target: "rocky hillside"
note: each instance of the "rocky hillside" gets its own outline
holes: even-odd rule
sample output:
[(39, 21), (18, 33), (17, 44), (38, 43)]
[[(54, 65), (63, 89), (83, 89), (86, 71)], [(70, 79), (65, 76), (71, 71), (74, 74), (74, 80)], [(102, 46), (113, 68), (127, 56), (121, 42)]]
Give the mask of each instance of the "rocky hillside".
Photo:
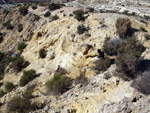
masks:
[[(0, 14), (0, 35), (1, 39), (0, 48), (1, 53), (0, 60), (1, 67), (0, 74), (1, 81), (0, 102), (1, 113), (23, 113), (21, 112), (29, 113), (84, 113), (114, 113), (118, 112), (125, 113), (129, 112), (134, 113), (148, 113), (150, 110), (150, 106), (149, 85), (147, 81), (149, 78), (148, 64), (145, 66), (144, 61), (142, 66), (148, 68), (147, 70), (141, 70), (139, 73), (134, 67), (134, 65), (141, 66), (141, 63), (132, 65), (137, 59), (149, 62), (150, 56), (149, 57), (150, 37), (150, 26), (147, 21), (142, 18), (141, 21), (138, 17), (112, 13), (95, 13), (89, 12), (81, 18), (73, 15), (73, 11), (77, 10), (77, 8), (65, 7), (51, 11), (48, 14), (49, 8), (46, 6), (39, 6), (35, 9), (30, 6), (27, 13), (21, 13), (18, 6), (14, 8), (11, 12), (5, 12)], [(104, 52), (104, 44), (109, 36), (111, 40), (115, 40), (114, 45), (116, 45), (115, 41), (121, 41), (123, 45), (127, 45), (126, 49), (129, 49), (128, 53), (138, 46), (134, 52), (141, 51), (142, 58), (139, 58), (139, 53), (132, 57), (134, 54), (126, 54), (125, 59), (129, 60), (125, 62), (127, 67), (123, 69), (124, 73), (128, 68), (138, 72), (133, 74), (129, 72), (124, 75), (130, 79), (126, 80), (121, 76), (121, 70), (116, 76), (116, 72), (119, 66), (113, 60), (119, 61), (116, 59), (119, 58), (118, 54), (110, 55), (105, 52), (105, 59), (100, 59), (101, 61), (97, 58), (98, 55), (97, 50), (101, 48)], [(126, 39), (121, 39), (122, 34), (118, 34), (118, 30), (116, 25), (118, 18), (129, 18), (132, 24), (130, 30), (133, 37), (140, 41), (141, 45), (134, 46), (135, 41), (133, 45), (128, 43)], [(56, 71), (59, 64), (64, 73), (56, 72)], [(126, 52), (122, 54), (119, 50), (117, 52), (123, 56)], [(142, 83), (144, 84), (139, 89), (139, 84)], [(86, 21), (77, 21), (84, 18)], [(147, 76), (147, 79), (139, 78)], [(99, 65), (95, 64), (97, 62), (101, 63)], [(118, 48), (122, 48), (121, 44)], [(140, 50), (142, 47), (146, 49)], [(17, 52), (17, 56), (13, 55)], [(110, 48), (115, 46), (111, 45)], [(127, 57), (131, 55), (129, 59)], [(142, 76), (136, 76), (137, 74)], [(124, 52), (125, 49), (121, 51)], [(62, 79), (59, 78), (60, 75)]]
[(122, 3), (120, 2), (129, 3), (134, 3), (135, 4), (141, 2), (149, 2), (149, 0), (83, 0), (85, 1), (81, 0), (77, 0), (80, 2), (85, 2), (98, 3)]

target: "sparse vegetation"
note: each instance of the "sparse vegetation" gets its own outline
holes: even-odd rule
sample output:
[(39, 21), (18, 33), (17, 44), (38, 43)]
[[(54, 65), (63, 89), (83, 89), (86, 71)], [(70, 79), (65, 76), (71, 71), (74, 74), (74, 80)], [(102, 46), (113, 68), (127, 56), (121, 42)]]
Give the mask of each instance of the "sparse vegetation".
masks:
[(46, 51), (43, 47), (41, 50), (40, 48), (39, 54), (40, 58), (45, 58), (46, 56)]
[(3, 89), (0, 89), (0, 97), (2, 97), (5, 93)]
[(56, 15), (52, 17), (52, 20), (55, 20), (59, 19), (59, 16)]
[(84, 32), (89, 30), (90, 29), (86, 27), (82, 24), (83, 25), (79, 25), (77, 28), (77, 31), (79, 34), (83, 34)]
[(110, 58), (109, 60), (108, 58), (104, 59), (101, 58), (96, 61), (95, 62), (95, 70), (99, 72), (104, 71), (106, 71), (109, 67), (111, 64)]
[(140, 30), (144, 32), (146, 32), (146, 29), (144, 27), (140, 27)]
[(26, 48), (26, 44), (24, 42), (20, 42), (18, 45), (17, 49), (21, 52), (24, 51), (22, 50)]
[(11, 82), (6, 82), (5, 87), (6, 92), (11, 92), (13, 90), (14, 86), (15, 85)]
[(17, 113), (15, 112), (20, 113), (29, 113), (31, 111), (36, 109), (36, 108), (35, 104), (32, 104), (30, 100), (31, 99), (31, 95), (33, 94), (29, 93), (31, 94), (27, 93), (22, 94), (24, 95), (17, 95), (10, 100), (7, 104), (7, 110), (10, 112), (15, 113), (13, 112)]
[(56, 72), (52, 79), (48, 80), (46, 84), (46, 86), (48, 89), (50, 91), (55, 94), (60, 94), (66, 91), (68, 87), (69, 83), (69, 80), (63, 73), (59, 72), (57, 74)]
[(37, 5), (42, 6), (48, 6), (49, 4), (50, 3), (45, 3), (41, 2)]
[(40, 19), (40, 16), (36, 15), (34, 15), (34, 20), (37, 21)]
[(28, 13), (28, 7), (24, 6), (22, 7), (20, 7), (19, 10), (20, 14), (24, 16)]
[(102, 24), (104, 22), (100, 21), (99, 24)]
[(147, 39), (150, 39), (150, 36), (147, 34), (146, 34), (143, 36)]
[(89, 12), (93, 13), (94, 12), (94, 8), (88, 8)]
[(117, 33), (119, 34), (120, 38), (126, 38), (129, 33), (129, 31), (131, 27), (131, 21), (127, 18), (118, 18), (116, 22)]
[(4, 58), (5, 54), (1, 52), (0, 53), (0, 61)]
[(58, 9), (59, 9), (63, 6), (61, 4), (57, 4), (53, 3), (52, 4), (48, 4), (50, 5), (48, 6), (50, 10), (53, 10), (51, 11)]
[(129, 10), (128, 12), (128, 10), (124, 10), (122, 14), (128, 15)]
[(74, 14), (69, 14), (70, 17), (74, 16), (72, 15)]
[(84, 11), (82, 9), (78, 9), (80, 10), (77, 10), (73, 12), (75, 15), (75, 19), (77, 19), (79, 21), (84, 21), (85, 19), (84, 15)]
[(20, 24), (18, 26), (18, 32), (21, 32), (23, 30), (23, 26), (24, 25)]
[(45, 17), (49, 17), (51, 14), (48, 10), (44, 15)]
[(121, 40), (119, 39), (112, 39), (111, 41), (109, 37), (107, 37), (104, 42), (103, 47), (103, 49), (104, 53), (105, 53), (110, 56), (117, 55), (117, 50), (120, 48), (121, 44)]
[(127, 40), (122, 41), (120, 48), (118, 50), (117, 59), (116, 57), (116, 62), (115, 62), (117, 66), (116, 72), (120, 73), (118, 74), (116, 75), (126, 80), (128, 80), (134, 78), (136, 74), (138, 71), (138, 66), (140, 61), (141, 53), (145, 50), (144, 46), (137, 41), (135, 37), (130, 38), (132, 37), (125, 39)]
[(36, 71), (33, 69), (29, 69), (31, 70), (25, 71), (24, 70), (23, 75), (20, 80), (20, 86), (24, 86), (25, 85), (29, 82), (35, 78)]
[(3, 41), (3, 35), (0, 31), (0, 43), (4, 42)]
[(137, 75), (138, 77), (134, 80), (132, 85), (135, 89), (144, 94), (149, 95), (150, 93), (150, 81), (149, 83), (150, 79), (150, 71), (146, 71), (142, 73)]
[(11, 58), (12, 63), (11, 66), (12, 69), (17, 72), (21, 70), (24, 66), (25, 61), (24, 58), (18, 55), (19, 56)]
[(13, 28), (13, 27), (10, 22), (11, 22), (11, 19), (8, 19), (7, 21), (3, 23), (3, 26), (7, 28), (8, 30), (12, 30)]
[(37, 9), (37, 5), (35, 3), (32, 7), (33, 10)]

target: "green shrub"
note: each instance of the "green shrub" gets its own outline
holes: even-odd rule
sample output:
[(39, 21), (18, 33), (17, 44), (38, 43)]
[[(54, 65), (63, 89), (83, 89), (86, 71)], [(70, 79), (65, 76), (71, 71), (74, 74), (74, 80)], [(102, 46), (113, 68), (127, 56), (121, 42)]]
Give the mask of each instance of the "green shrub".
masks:
[(127, 18), (118, 18), (116, 22), (117, 33), (119, 34), (120, 38), (126, 38), (129, 33), (129, 31), (131, 27), (131, 21)]
[(27, 93), (22, 94), (24, 95), (14, 95), (16, 96), (12, 98), (6, 105), (7, 111), (13, 113), (29, 113), (29, 112), (34, 110), (37, 109), (37, 105), (36, 107), (35, 105), (31, 103), (30, 99), (31, 99), (30, 95), (29, 97)]
[(61, 4), (57, 4), (53, 3), (52, 4), (48, 4), (50, 5), (48, 6), (50, 10), (53, 10), (51, 11), (58, 9), (62, 8), (61, 7)]
[(0, 31), (0, 43), (4, 42), (3, 41), (3, 35)]
[(17, 57), (12, 57), (11, 60), (12, 63), (11, 66), (12, 69), (17, 72), (21, 70), (24, 66), (25, 61), (24, 58), (18, 55)]
[(128, 12), (128, 10), (124, 10), (122, 14), (128, 15), (129, 10)]
[(10, 11), (9, 11), (5, 9), (2, 11), (4, 12), (2, 13), (7, 15)]
[(41, 50), (40, 48), (39, 54), (40, 58), (45, 58), (46, 56), (46, 51), (43, 47)]
[(11, 92), (15, 86), (14, 85), (12, 82), (6, 82), (5, 87), (4, 85), (6, 92)]
[(94, 8), (88, 8), (89, 12), (93, 13), (94, 12)]
[(0, 61), (4, 58), (5, 54), (1, 52), (0, 53)]
[(12, 19), (8, 19), (7, 21), (3, 23), (4, 28), (5, 27), (9, 24), (10, 24), (11, 20)]
[(7, 21), (3, 23), (3, 26), (7, 28), (8, 30), (12, 30), (13, 28), (13, 27), (10, 22), (11, 22), (11, 19), (8, 19)]
[(84, 11), (84, 14), (88, 14), (88, 11)]
[(61, 10), (60, 13), (63, 13), (64, 11), (65, 10)]
[(89, 28), (87, 28), (82, 24), (83, 25), (79, 25), (77, 28), (77, 32), (80, 34), (83, 34), (84, 32), (89, 30)]
[(46, 86), (48, 89), (50, 91), (55, 94), (59, 94), (65, 92), (67, 90), (69, 83), (69, 79), (61, 73), (57, 73), (55, 74), (54, 74), (53, 78), (49, 80), (46, 82)]
[(140, 30), (144, 32), (146, 32), (146, 29), (144, 27), (140, 27)]
[(18, 45), (17, 49), (21, 52), (24, 51), (22, 50), (26, 48), (26, 44), (24, 42), (20, 42)]
[(69, 14), (69, 16), (73, 16), (73, 14)]
[(100, 21), (99, 24), (102, 24), (104, 22)]
[(32, 8), (33, 10), (37, 9), (37, 5), (33, 5)]
[(144, 94), (149, 95), (150, 93), (150, 81), (149, 83), (150, 79), (150, 71), (146, 71), (142, 73), (137, 75), (137, 76), (136, 80), (135, 78), (132, 84), (132, 88), (133, 87), (140, 92)]
[(6, 27), (8, 30), (12, 30), (14, 28), (9, 22), (9, 25), (8, 23)]
[(21, 32), (23, 30), (23, 26), (24, 25), (20, 24), (18, 26), (18, 32)]
[(132, 16), (135, 16), (137, 14), (134, 12), (132, 12)]
[(44, 15), (45, 17), (49, 17), (51, 14), (48, 10)]
[(37, 5), (42, 6), (48, 6), (49, 4), (50, 3), (45, 3), (41, 2)]
[(34, 20), (37, 21), (40, 19), (40, 16), (36, 15), (34, 15)]
[(95, 61), (95, 70), (99, 72), (104, 71), (106, 71), (109, 67), (111, 64), (110, 58), (109, 60), (108, 58), (104, 59), (101, 58)]
[(150, 37), (148, 34), (146, 34), (143, 36), (147, 39), (149, 39)]
[(28, 13), (28, 7), (22, 6), (24, 7), (20, 7), (19, 10), (20, 14), (24, 16)]
[(118, 76), (126, 80), (128, 80), (134, 78), (136, 74), (138, 71), (138, 67), (140, 62), (140, 58), (142, 53), (145, 49), (143, 45), (138, 42), (135, 37), (131, 37), (133, 38), (127, 38), (126, 40), (122, 41), (120, 48), (118, 49), (118, 53), (116, 58), (116, 62), (115, 62), (117, 67), (115, 71), (119, 73)]
[(104, 10), (100, 10), (100, 13), (105, 13), (105, 11)]
[(0, 97), (2, 97), (5, 93), (3, 89), (0, 89)]
[(52, 17), (52, 20), (55, 20), (59, 19), (59, 16), (56, 15)]
[(82, 9), (78, 9), (80, 10), (77, 10), (73, 12), (75, 15), (75, 19), (77, 19), (79, 21), (84, 21), (85, 19), (84, 15), (84, 11)]
[(25, 85), (29, 83), (27, 82), (29, 82), (35, 78), (36, 71), (33, 69), (29, 69), (31, 70), (25, 71), (24, 70), (23, 75), (20, 80), (20, 86), (24, 86)]
[(119, 39), (115, 39), (109, 40), (111, 39), (107, 37), (104, 42), (103, 47), (103, 49), (104, 53), (105, 53), (110, 56), (117, 55), (117, 50), (120, 48), (121, 44), (121, 40)]

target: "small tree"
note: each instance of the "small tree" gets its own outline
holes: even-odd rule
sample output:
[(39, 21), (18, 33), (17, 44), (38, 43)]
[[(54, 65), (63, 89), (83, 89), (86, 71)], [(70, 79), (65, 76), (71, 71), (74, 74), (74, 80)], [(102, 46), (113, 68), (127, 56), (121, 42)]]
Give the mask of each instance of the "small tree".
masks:
[(14, 86), (15, 85), (11, 82), (6, 82), (5, 87), (6, 92), (11, 92), (13, 90)]
[(137, 72), (138, 72), (138, 68), (140, 61), (140, 57), (142, 53), (145, 49), (143, 45), (138, 42), (135, 37), (131, 38), (128, 38), (122, 42), (120, 48), (119, 48), (116, 60), (116, 62), (115, 62), (117, 67), (116, 70), (116, 71), (120, 73), (118, 74), (116, 74), (120, 77), (126, 80), (134, 78)]
[(116, 55), (117, 55), (117, 50), (120, 48), (121, 44), (121, 40), (119, 39), (112, 39), (111, 41), (109, 37), (107, 37), (104, 42), (103, 47), (104, 54), (105, 52), (106, 54), (111, 56)]
[(118, 18), (116, 22), (117, 33), (119, 34), (120, 38), (126, 38), (129, 33), (129, 31), (131, 27), (131, 21), (127, 18)]
[(76, 19), (79, 21), (84, 21), (85, 19), (84, 15), (84, 11), (81, 9), (74, 11), (75, 16), (75, 20)]

